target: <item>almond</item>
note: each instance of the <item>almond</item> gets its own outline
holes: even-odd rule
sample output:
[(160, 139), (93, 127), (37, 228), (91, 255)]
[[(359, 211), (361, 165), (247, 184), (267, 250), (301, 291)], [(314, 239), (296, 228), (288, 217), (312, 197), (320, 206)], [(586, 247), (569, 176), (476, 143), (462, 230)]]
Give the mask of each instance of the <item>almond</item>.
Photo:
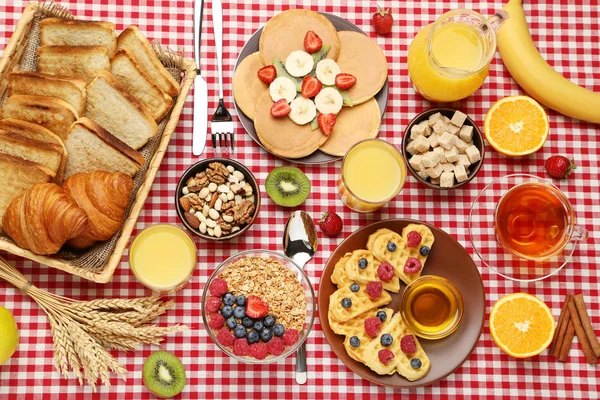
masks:
[(181, 197), (179, 200), (180, 205), (184, 211), (185, 212), (190, 210), (190, 202), (188, 198), (186, 197)]
[(184, 215), (185, 218), (188, 223), (192, 228), (197, 229), (199, 228), (200, 224), (200, 222), (198, 218), (194, 215), (189, 213), (190, 212), (185, 212)]

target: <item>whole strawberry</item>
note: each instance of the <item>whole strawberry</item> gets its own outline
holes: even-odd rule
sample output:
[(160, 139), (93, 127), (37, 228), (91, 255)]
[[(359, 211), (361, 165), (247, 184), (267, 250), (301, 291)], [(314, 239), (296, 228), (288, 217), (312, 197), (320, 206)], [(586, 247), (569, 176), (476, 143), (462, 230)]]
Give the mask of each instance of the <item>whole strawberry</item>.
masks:
[(576, 166), (573, 161), (563, 156), (550, 156), (545, 162), (545, 168), (549, 175), (555, 178), (560, 179), (566, 178), (570, 175), (572, 170), (576, 169)]
[(392, 28), (393, 22), (393, 18), (388, 8), (385, 10), (378, 6), (378, 10), (373, 16), (372, 23), (375, 28), (376, 32), (381, 35), (386, 35), (390, 33)]
[(322, 232), (329, 236), (337, 236), (341, 232), (343, 225), (342, 220), (339, 215), (334, 212), (325, 212), (319, 222), (319, 225)]

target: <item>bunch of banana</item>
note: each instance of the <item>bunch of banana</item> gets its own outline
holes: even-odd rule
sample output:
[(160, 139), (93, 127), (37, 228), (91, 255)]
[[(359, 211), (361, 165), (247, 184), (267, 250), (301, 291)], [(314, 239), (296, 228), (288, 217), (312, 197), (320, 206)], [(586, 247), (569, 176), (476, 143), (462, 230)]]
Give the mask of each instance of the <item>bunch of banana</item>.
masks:
[(600, 93), (596, 93), (572, 83), (550, 66), (539, 53), (530, 35), (522, 6), (522, 0), (510, 0), (503, 9), (509, 14), (509, 18), (499, 29), (496, 35), (498, 48), (503, 61), (513, 78), (529, 95), (545, 105), (567, 116), (595, 123), (600, 123)]

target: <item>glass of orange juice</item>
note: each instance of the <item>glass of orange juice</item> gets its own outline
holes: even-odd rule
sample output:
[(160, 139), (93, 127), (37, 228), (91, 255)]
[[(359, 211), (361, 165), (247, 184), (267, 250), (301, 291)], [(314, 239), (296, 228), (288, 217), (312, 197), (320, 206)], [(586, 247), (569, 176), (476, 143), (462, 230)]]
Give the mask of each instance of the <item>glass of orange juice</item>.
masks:
[(174, 225), (164, 224), (158, 224), (149, 227), (140, 232), (134, 240), (129, 251), (129, 261), (130, 267), (138, 281), (158, 294), (169, 294), (178, 291), (187, 284), (195, 268), (197, 261), (197, 251), (195, 243), (187, 233)]
[(501, 11), (488, 20), (480, 14), (474, 11), (462, 9), (446, 12), (433, 23), (422, 29), (414, 38), (409, 48), (408, 57), (408, 70), (411, 81), (416, 91), (428, 100), (439, 102), (450, 102), (462, 99), (474, 93), (482, 85), (488, 74), (489, 66), (496, 49), (496, 42), (495, 31), (508, 17), (507, 12)]
[(367, 139), (357, 143), (349, 149), (343, 160), (338, 181), (338, 188), (339, 196), (346, 206), (357, 212), (372, 212), (380, 208), (392, 199), (401, 191), (406, 179), (406, 168), (401, 153), (392, 144), (380, 139)]

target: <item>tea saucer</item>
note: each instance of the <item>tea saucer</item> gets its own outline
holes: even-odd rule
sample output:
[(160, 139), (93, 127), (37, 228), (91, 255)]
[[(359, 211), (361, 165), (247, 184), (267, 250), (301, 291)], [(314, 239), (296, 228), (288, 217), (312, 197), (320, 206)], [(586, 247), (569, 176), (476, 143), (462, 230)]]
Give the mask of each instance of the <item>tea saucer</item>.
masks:
[(543, 183), (554, 186), (552, 183), (534, 175), (524, 174), (513, 174), (498, 179), (487, 185), (476, 197), (471, 207), (468, 223), (469, 233), (472, 246), (479, 257), (486, 266), (498, 274), (508, 279), (517, 281), (530, 282), (544, 279), (558, 272), (569, 262), (578, 242), (569, 240), (562, 253), (542, 261), (528, 260), (518, 257), (506, 249), (496, 238), (495, 219), (496, 207), (502, 197), (510, 190), (520, 184), (531, 182)]

